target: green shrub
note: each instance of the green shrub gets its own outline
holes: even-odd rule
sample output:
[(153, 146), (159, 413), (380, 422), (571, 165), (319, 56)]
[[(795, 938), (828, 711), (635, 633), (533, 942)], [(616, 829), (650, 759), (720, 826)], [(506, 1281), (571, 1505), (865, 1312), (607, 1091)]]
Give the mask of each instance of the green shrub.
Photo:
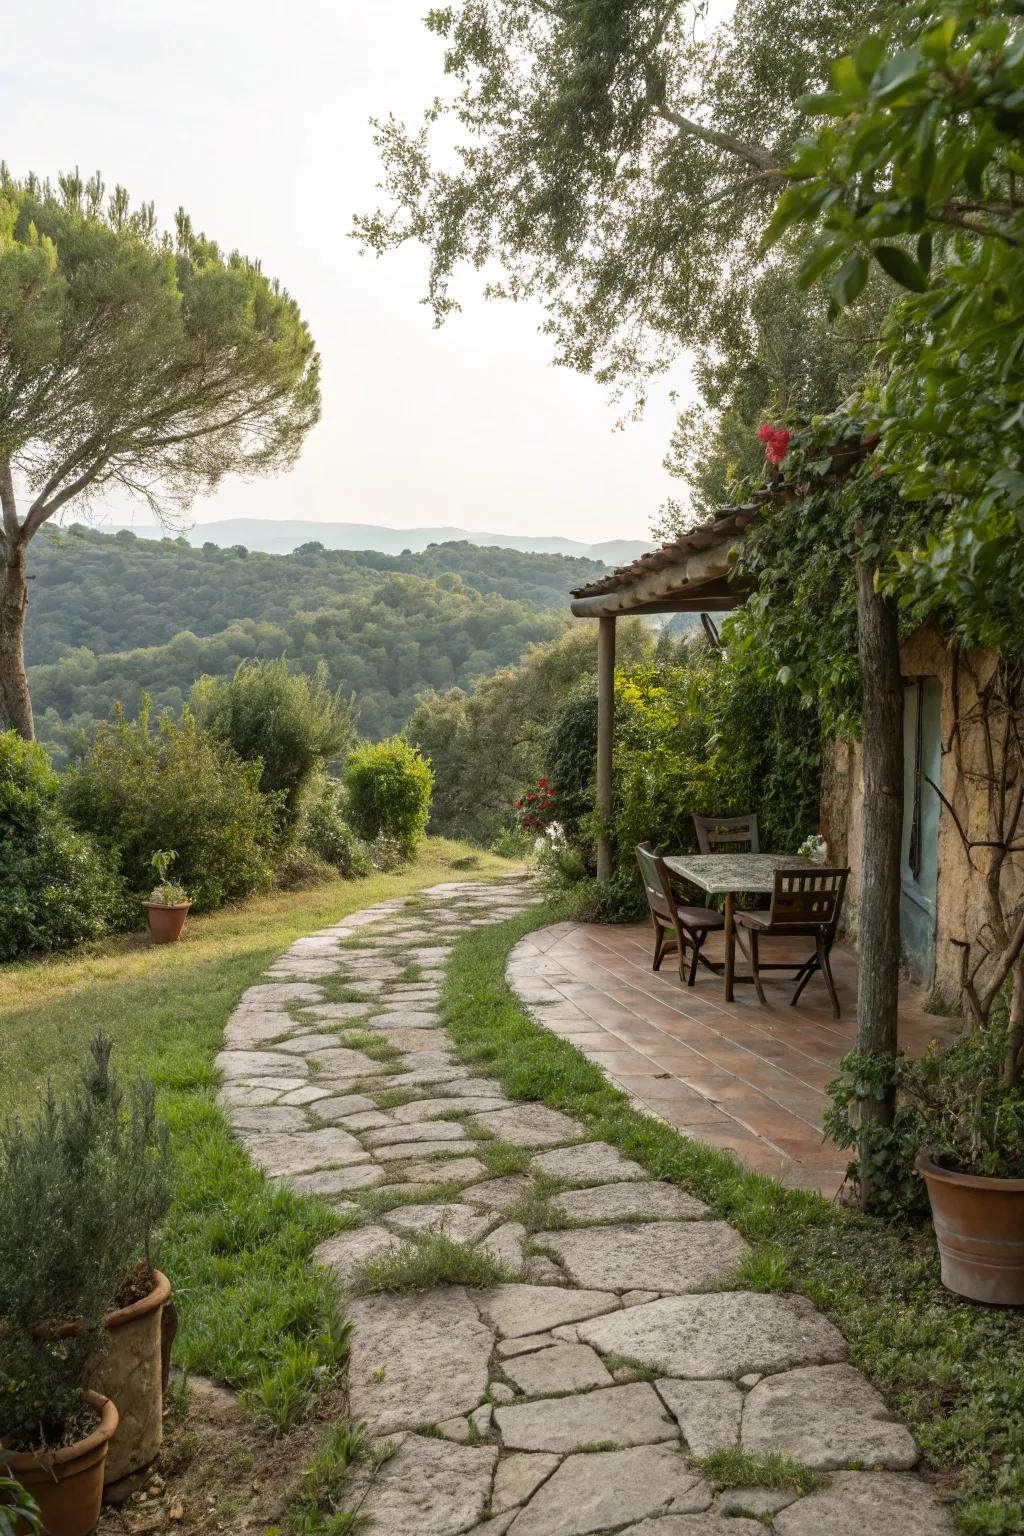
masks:
[(419, 751), (403, 739), (396, 737), (387, 741), (359, 746), (350, 757), (346, 778), (350, 819), (357, 833), (369, 841), (381, 834), (395, 841), (404, 857), (411, 856), (424, 833), (429, 819), (433, 782), (432, 770)]
[(0, 909), (0, 961), (7, 961), (29, 951), (61, 949), (101, 935), (108, 924), (117, 923), (124, 910), (124, 895), (114, 862), (90, 839), (71, 827), (58, 802), (58, 778), (42, 749), (11, 731), (0, 733)]
[(545, 774), (558, 791), (557, 818), (570, 842), (578, 842), (582, 836), (584, 820), (594, 811), (597, 744), (597, 692), (594, 678), (585, 678), (568, 696), (552, 720), (545, 749)]
[(318, 787), (318, 793), (310, 798), (304, 816), (301, 833), (302, 844), (314, 857), (338, 870), (345, 878), (356, 878), (369, 874), (372, 867), (370, 850), (344, 818), (341, 784), (327, 778)]
[[(719, 652), (699, 640), (660, 652), (652, 663), (616, 673), (616, 732), (614, 765), (613, 878), (601, 893), (602, 916), (620, 919), (642, 913), (643, 900), (634, 857), (635, 844), (649, 839), (658, 848), (682, 852), (695, 849), (693, 815), (726, 815), (758, 812), (763, 848), (793, 852), (819, 821), (820, 727), (816, 710), (805, 706), (796, 690), (760, 676), (742, 653)], [(596, 719), (592, 694), (585, 689), (567, 699), (548, 736), (547, 769), (558, 788), (558, 817), (568, 837), (555, 861), (566, 871), (578, 866), (581, 877), (593, 872), (597, 828), (589, 760), (596, 751)]]
[(290, 672), (285, 659), (243, 662), (228, 682), (205, 676), (192, 689), (191, 706), (200, 727), (230, 745), (241, 760), (262, 763), (261, 790), (280, 794), (281, 833), (285, 840), (295, 833), (300, 817), (303, 795), (322, 764), (345, 750), (352, 736), (353, 706), (339, 691), (330, 689), (326, 665), (321, 662), (311, 674)]
[(127, 721), (122, 714), (101, 726), (81, 765), (63, 776), (62, 800), (74, 824), (116, 852), (126, 884), (137, 893), (147, 892), (152, 882), (151, 858), (156, 849), (176, 849), (175, 875), (192, 897), (194, 910), (201, 912), (271, 885), (278, 842), (282, 795), (260, 793), (261, 768), (258, 763), (243, 763), (227, 743), (199, 730), (194, 717), (186, 710), (180, 720), (168, 713), (151, 725), (149, 700), (145, 697), (137, 721)]

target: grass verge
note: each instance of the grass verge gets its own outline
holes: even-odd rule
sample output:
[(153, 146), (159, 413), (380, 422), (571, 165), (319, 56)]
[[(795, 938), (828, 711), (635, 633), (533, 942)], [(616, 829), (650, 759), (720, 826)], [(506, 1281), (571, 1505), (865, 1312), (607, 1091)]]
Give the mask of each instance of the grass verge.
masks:
[[(278, 1189), (248, 1161), (217, 1105), (215, 1060), (228, 1016), (242, 993), (294, 939), (341, 920), (347, 913), (451, 877), (452, 864), (466, 852), (459, 844), (430, 839), (417, 861), (397, 874), (334, 882), (301, 892), (278, 893), (189, 921), (181, 944), (153, 947), (142, 935), (116, 939), (69, 955), (0, 969), (0, 1115), (32, 1111), (49, 1080), (59, 1086), (72, 1072), (98, 1028), (115, 1039), (116, 1059), (124, 1076), (141, 1069), (157, 1084), (161, 1109), (171, 1128), (176, 1156), (176, 1195), (156, 1259), (172, 1278), (181, 1323), (174, 1354), (179, 1365), (243, 1391), (247, 1405), (272, 1429), (280, 1433), (308, 1414), (347, 1351), (348, 1333), (333, 1280), (308, 1262), (317, 1244), (347, 1223), (325, 1204)], [(505, 862), (480, 856), (479, 875), (510, 867)]]
[(552, 904), (495, 927), (477, 929), (456, 942), (443, 991), (443, 1017), (465, 1060), (498, 1078), (511, 1098), (540, 1101), (569, 1113), (651, 1172), (695, 1194), (738, 1228), (760, 1255), (744, 1265), (747, 1278), (770, 1290), (787, 1281), (831, 1317), (849, 1341), (851, 1359), (878, 1383), (894, 1410), (908, 1422), (936, 1479), (957, 1492), (957, 1523), (966, 1536), (1010, 1536), (1024, 1529), (1024, 1316), (961, 1301), (942, 1289), (931, 1231), (900, 1229), (832, 1206), (813, 1193), (786, 1189), (766, 1176), (748, 1172), (721, 1150), (685, 1138), (668, 1126), (641, 1113), (572, 1044), (534, 1023), (503, 979), (508, 951), (524, 933), (569, 915), (565, 904)]

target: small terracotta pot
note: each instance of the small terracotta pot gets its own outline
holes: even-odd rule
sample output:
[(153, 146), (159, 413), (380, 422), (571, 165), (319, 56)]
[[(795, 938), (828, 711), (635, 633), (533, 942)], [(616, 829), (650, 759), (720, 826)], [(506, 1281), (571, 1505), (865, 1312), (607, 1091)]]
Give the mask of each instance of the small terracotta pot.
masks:
[(948, 1171), (937, 1164), (924, 1152), (914, 1162), (928, 1189), (940, 1255), (942, 1283), (950, 1290), (970, 1299), (995, 1305), (1024, 1306), (1024, 1179), (997, 1178)]
[(162, 1314), (172, 1292), (168, 1277), (154, 1270), (152, 1291), (141, 1300), (106, 1315), (103, 1323), (109, 1334), (109, 1347), (94, 1370), (96, 1389), (117, 1402), (120, 1422), (107, 1459), (104, 1481), (108, 1491), (117, 1483), (151, 1465), (161, 1447), (163, 1417)]
[(186, 918), (191, 906), (191, 900), (182, 903), (172, 904), (149, 902), (144, 903), (147, 909), (150, 934), (155, 943), (168, 943), (177, 941), (180, 937)]
[(86, 1400), (101, 1416), (96, 1428), (85, 1439), (54, 1452), (12, 1452), (0, 1450), (0, 1466), (6, 1464), (8, 1472), (32, 1495), (39, 1507), (44, 1527), (49, 1536), (88, 1536), (98, 1522), (101, 1508), (104, 1468), (110, 1441), (118, 1425), (118, 1410), (110, 1399), (90, 1391), (83, 1394)]

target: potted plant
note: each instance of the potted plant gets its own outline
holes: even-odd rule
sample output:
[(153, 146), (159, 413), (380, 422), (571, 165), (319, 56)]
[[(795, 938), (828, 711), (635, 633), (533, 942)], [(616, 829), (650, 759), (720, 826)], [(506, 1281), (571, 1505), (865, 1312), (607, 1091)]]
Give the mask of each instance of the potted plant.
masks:
[(927, 1189), (939, 1248), (943, 1283), (957, 1294), (990, 1304), (1024, 1306), (1024, 1092), (1004, 1081), (1005, 1040), (995, 1019), (987, 1027), (967, 1033), (945, 1051), (929, 1053), (922, 1061), (903, 1064), (901, 1090), (909, 1113), (918, 1116), (920, 1150), (914, 1164)]
[[(17, 1450), (36, 1422), (42, 1427), (43, 1462), (35, 1445), (27, 1451), (31, 1463), (48, 1479), (43, 1492), (32, 1488), (43, 1507), (48, 1531), (60, 1536), (43, 1497), (55, 1497), (53, 1471), (62, 1469), (58, 1406), (41, 1413), (33, 1384), (53, 1369), (52, 1356), (77, 1370), (78, 1389), (92, 1388), (96, 1406), (110, 1399), (120, 1407), (120, 1429), (106, 1416), (107, 1433), (102, 1448), (90, 1446), (101, 1487), (113, 1498), (132, 1491), (134, 1480), (154, 1459), (161, 1445), (163, 1413), (163, 1322), (171, 1285), (151, 1263), (151, 1235), (168, 1209), (171, 1193), (169, 1139), (156, 1114), (152, 1085), (140, 1078), (125, 1091), (111, 1069), (111, 1041), (97, 1035), (75, 1083), (58, 1106), (51, 1093), (37, 1122), (5, 1131), (0, 1162), (0, 1230), (16, 1234), (0, 1259), (0, 1441)], [(48, 1238), (21, 1283), (20, 1328), (31, 1328), (34, 1344), (22, 1343), (23, 1358), (17, 1364), (14, 1319), (7, 1316), (5, 1281), (13, 1287), (18, 1248), (27, 1248), (34, 1209), (39, 1210)], [(20, 1461), (13, 1469), (26, 1482)]]
[[(878, 1215), (918, 1218), (930, 1208), (937, 1238), (943, 1283), (952, 1291), (970, 1299), (1000, 1305), (1024, 1305), (1024, 1094), (1019, 1083), (1007, 1080), (1005, 1065), (1008, 1031), (995, 1016), (981, 1029), (966, 1028), (959, 1038), (944, 1048), (935, 1043), (920, 1059), (878, 1057), (857, 1050), (842, 1060), (845, 1075), (828, 1086), (833, 1102), (825, 1117), (826, 1134), (838, 1146), (859, 1147), (848, 1173), (855, 1186), (870, 1180), (872, 1210)], [(864, 1138), (858, 1107), (864, 1099), (880, 1097), (891, 1088), (897, 1105), (891, 1125), (876, 1127), (870, 1141)]]
[(162, 1441), (164, 1376), (163, 1349), (165, 1315), (171, 1296), (171, 1283), (152, 1263), (152, 1237), (169, 1209), (172, 1189), (170, 1148), (166, 1128), (157, 1117), (153, 1086), (140, 1076), (125, 1091), (111, 1067), (112, 1041), (97, 1034), (70, 1097), (71, 1113), (107, 1169), (112, 1189), (107, 1234), (108, 1263), (114, 1279), (103, 1321), (108, 1343), (94, 1376), (95, 1389), (117, 1402), (122, 1423), (110, 1447), (105, 1470), (106, 1496), (116, 1498), (133, 1490), (132, 1480), (155, 1460)]
[(176, 858), (176, 852), (171, 850), (157, 850), (150, 862), (158, 877), (158, 882), (145, 902), (151, 936), (156, 943), (174, 942), (179, 939), (190, 907), (191, 901), (185, 888), (168, 879), (170, 867)]
[(87, 1536), (99, 1518), (105, 1460), (119, 1418), (114, 1403), (92, 1389), (107, 1336), (101, 1322), (113, 1279), (104, 1251), (111, 1187), (89, 1137), (81, 1138), (74, 1118), (49, 1092), (37, 1117), (27, 1122), (12, 1121), (0, 1128), (0, 1400), (0, 1471), (19, 1482), (34, 1498), (49, 1536)]

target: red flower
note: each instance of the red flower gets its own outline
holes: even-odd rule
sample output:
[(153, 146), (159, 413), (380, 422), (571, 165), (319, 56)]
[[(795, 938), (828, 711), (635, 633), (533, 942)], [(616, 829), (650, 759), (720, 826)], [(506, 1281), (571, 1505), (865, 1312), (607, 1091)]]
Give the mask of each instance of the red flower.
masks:
[(537, 782), (539, 788), (546, 789), (548, 786), (548, 781), (546, 777), (540, 777)]
[(515, 802), (515, 809), (522, 809), (523, 803), (521, 799)]
[(786, 457), (792, 434), (786, 428), (775, 428), (766, 422), (759, 429), (757, 434), (758, 438), (765, 446), (765, 455), (768, 462), (773, 465), (780, 465)]

